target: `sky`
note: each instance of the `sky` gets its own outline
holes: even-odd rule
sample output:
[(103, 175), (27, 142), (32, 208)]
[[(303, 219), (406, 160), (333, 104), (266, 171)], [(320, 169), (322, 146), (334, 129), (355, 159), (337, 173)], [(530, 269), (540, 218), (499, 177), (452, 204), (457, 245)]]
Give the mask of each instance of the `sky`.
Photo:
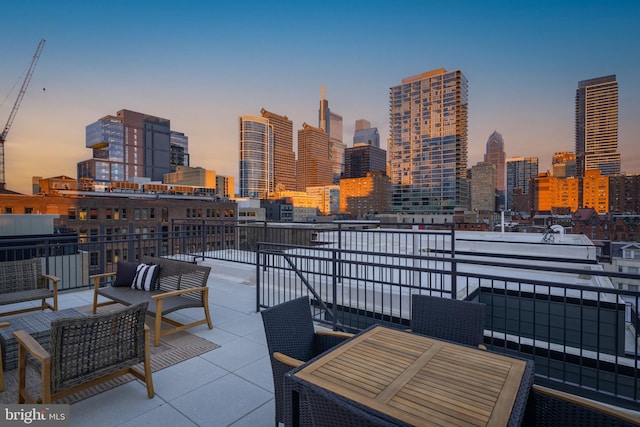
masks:
[(85, 126), (125, 108), (171, 120), (171, 130), (187, 134), (192, 165), (237, 177), (239, 168), (238, 118), (244, 114), (260, 114), (261, 107), (292, 119), (295, 139), (304, 122), (318, 127), (318, 111), (322, 84), (331, 110), (343, 116), (344, 142), (351, 147), (356, 119), (366, 119), (379, 129), (383, 149), (389, 134), (389, 88), (401, 84), (402, 79), (435, 69), (461, 70), (469, 82), (468, 168), (483, 160), (488, 137), (496, 130), (504, 136), (506, 157), (539, 157), (539, 171), (549, 170), (553, 152), (575, 150), (575, 90), (579, 81), (615, 73), (619, 86), (619, 145), (623, 172), (640, 174), (640, 1), (430, 1), (426, 0), (374, 1), (325, 0), (321, 2), (289, 1), (144, 1), (10, 0), (2, 2), (3, 23), (0, 38), (0, 125), (4, 128), (40, 39), (47, 40), (5, 144), (5, 170), (7, 189), (30, 194), (32, 176), (77, 176), (76, 162), (92, 158), (92, 150), (85, 147)]

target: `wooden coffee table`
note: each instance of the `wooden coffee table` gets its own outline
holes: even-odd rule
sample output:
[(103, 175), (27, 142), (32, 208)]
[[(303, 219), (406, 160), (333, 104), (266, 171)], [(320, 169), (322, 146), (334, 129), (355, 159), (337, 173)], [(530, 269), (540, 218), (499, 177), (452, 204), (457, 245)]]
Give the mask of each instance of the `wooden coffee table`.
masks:
[(48, 349), (50, 340), (51, 322), (55, 319), (79, 316), (86, 316), (86, 314), (73, 308), (56, 311), (44, 311), (26, 315), (9, 320), (9, 326), (5, 328), (0, 328), (0, 344), (2, 352), (3, 370), (6, 371), (17, 368), (18, 358), (18, 344), (13, 336), (13, 332), (20, 330), (24, 330), (40, 343), (46, 349)]

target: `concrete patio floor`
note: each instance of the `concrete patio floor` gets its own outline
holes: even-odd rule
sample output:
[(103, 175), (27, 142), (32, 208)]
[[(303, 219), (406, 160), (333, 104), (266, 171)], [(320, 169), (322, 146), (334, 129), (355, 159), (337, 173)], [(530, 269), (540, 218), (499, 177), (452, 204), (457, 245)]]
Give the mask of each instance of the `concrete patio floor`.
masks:
[[(261, 317), (255, 310), (256, 289), (252, 279), (255, 275), (254, 266), (208, 260), (199, 264), (212, 265), (212, 271), (209, 278), (209, 305), (214, 327), (211, 331), (205, 325), (192, 328), (187, 331), (221, 345), (217, 349), (153, 373), (155, 397), (149, 400), (144, 383), (135, 380), (71, 405), (70, 422), (71, 427), (152, 426), (156, 427), (195, 426), (239, 426), (256, 427), (274, 425), (275, 411), (271, 370)], [(59, 309), (92, 304), (93, 290), (63, 291), (59, 295)], [(188, 312), (176, 316), (189, 316)]]

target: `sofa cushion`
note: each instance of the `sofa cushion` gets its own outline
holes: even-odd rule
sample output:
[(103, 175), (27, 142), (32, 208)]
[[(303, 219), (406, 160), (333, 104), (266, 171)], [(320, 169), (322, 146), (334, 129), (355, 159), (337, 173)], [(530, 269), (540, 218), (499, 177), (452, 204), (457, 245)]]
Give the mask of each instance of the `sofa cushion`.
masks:
[(159, 274), (160, 266), (153, 264), (146, 264), (142, 263), (137, 266), (135, 276), (131, 285), (131, 288), (140, 290), (149, 291), (157, 289), (157, 279)]
[(117, 264), (116, 276), (115, 280), (112, 285), (116, 287), (131, 287), (136, 274), (136, 269), (139, 264), (138, 262), (118, 261)]

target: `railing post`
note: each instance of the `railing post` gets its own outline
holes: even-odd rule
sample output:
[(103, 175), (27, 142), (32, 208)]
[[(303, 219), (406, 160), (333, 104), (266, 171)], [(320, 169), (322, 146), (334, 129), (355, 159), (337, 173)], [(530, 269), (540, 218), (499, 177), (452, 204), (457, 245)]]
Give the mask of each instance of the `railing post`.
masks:
[(204, 262), (205, 257), (207, 242), (208, 237), (206, 220), (202, 218), (202, 259)]
[(451, 223), (451, 293), (452, 299), (457, 299), (457, 262), (455, 258), (455, 223)]
[[(338, 252), (337, 262), (338, 263), (334, 265), (334, 273), (335, 271), (336, 266), (338, 270), (338, 276), (337, 281), (341, 283), (342, 282), (341, 277), (342, 279), (342, 265), (340, 261), (340, 257)], [(341, 250), (342, 248), (342, 225), (340, 222), (338, 225), (338, 249)], [(334, 259), (336, 254), (334, 252)]]
[(332, 293), (333, 297), (332, 306), (332, 329), (336, 331), (337, 325), (337, 284), (338, 280), (337, 273), (337, 268), (340, 268), (339, 264), (340, 262), (338, 258), (339, 251), (334, 250), (332, 251), (333, 257), (333, 265), (332, 272), (333, 270), (332, 285)]
[(255, 260), (256, 258), (256, 312), (259, 312), (261, 303), (260, 298), (261, 294), (260, 290), (261, 286), (260, 277), (260, 245), (258, 242), (256, 245)]

